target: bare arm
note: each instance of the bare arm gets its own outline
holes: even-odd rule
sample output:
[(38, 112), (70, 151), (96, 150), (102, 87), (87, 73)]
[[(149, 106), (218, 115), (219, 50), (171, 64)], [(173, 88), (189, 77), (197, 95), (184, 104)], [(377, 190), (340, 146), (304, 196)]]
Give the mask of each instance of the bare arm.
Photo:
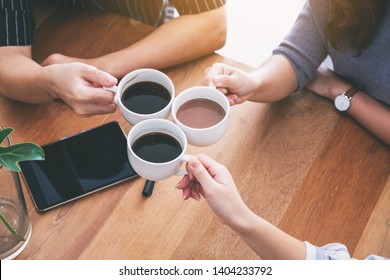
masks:
[(177, 188), (182, 190), (184, 199), (192, 198), (199, 200), (201, 195), (206, 199), (208, 204), (214, 213), (218, 216), (222, 223), (226, 224), (238, 234), (254, 251), (258, 255), (264, 259), (306, 259), (306, 246), (304, 242), (300, 241), (289, 235), (255, 214), (247, 207), (241, 198), (229, 171), (225, 167), (209, 157), (205, 155), (198, 155), (190, 160), (188, 164), (188, 170), (190, 175), (187, 175), (178, 183)]
[(282, 260), (302, 260), (306, 259), (306, 247), (305, 243), (291, 236), (252, 212), (248, 212), (246, 216), (243, 215), (244, 225), (239, 227), (231, 226), (234, 231), (248, 244), (255, 253), (263, 259)]
[(247, 73), (241, 70), (224, 64), (216, 63), (206, 71), (204, 82), (207, 86), (212, 81), (220, 91), (227, 95), (231, 105), (239, 104), (247, 100), (258, 102), (274, 102), (283, 99), (296, 90), (298, 84), (296, 75), (289, 61), (282, 56), (277, 55), (273, 55), (266, 60), (258, 69), (250, 73)]
[[(295, 72), (287, 59), (282, 56), (274, 55), (268, 59), (254, 72), (248, 73), (236, 68), (222, 64), (215, 64), (207, 70), (204, 80), (205, 85), (212, 82), (216, 85), (218, 89), (227, 95), (231, 105), (239, 104), (247, 100), (258, 102), (273, 102), (283, 99), (296, 90), (298, 84)], [(375, 135), (390, 145), (390, 107), (374, 99), (362, 91), (359, 91), (353, 98), (348, 113)], [(320, 67), (316, 75), (306, 88), (320, 95), (328, 98), (334, 100), (337, 95), (349, 89), (352, 85), (332, 73), (328, 68)]]
[(45, 90), (47, 81), (43, 74), (42, 67), (31, 59), (31, 46), (15, 47), (11, 46), (9, 47), (0, 47), (0, 92), (9, 98), (30, 103), (41, 103), (51, 101), (54, 97)]
[(79, 61), (87, 63), (110, 73), (118, 78), (122, 77), (129, 72), (135, 69), (147, 67), (159, 69), (179, 64), (202, 56), (210, 53), (220, 48), (225, 44), (226, 36), (226, 22), (225, 7), (222, 7), (198, 14), (180, 16), (161, 26), (148, 36), (140, 41), (121, 50), (97, 58), (84, 60), (83, 59), (67, 57), (59, 54), (55, 54), (48, 57), (42, 64), (44, 65), (74, 61)]
[(80, 63), (74, 63), (59, 65), (51, 65), (46, 67), (42, 67), (31, 59), (31, 46), (10, 46), (8, 47), (0, 47), (0, 93), (11, 99), (29, 103), (42, 103), (50, 101), (57, 98), (62, 100), (74, 110), (78, 115), (87, 116), (95, 114), (108, 113), (115, 111), (116, 106), (113, 103), (113, 93), (100, 88), (104, 86), (110, 87), (116, 84), (117, 80), (110, 75), (91, 66)]
[(255, 80), (256, 90), (255, 94), (251, 97), (250, 101), (261, 102), (271, 102), (278, 101), (283, 99), (292, 93), (297, 90), (298, 84), (297, 78), (294, 70), (289, 61), (285, 57), (278, 55), (273, 55), (264, 62), (253, 74)]
[[(351, 103), (351, 107), (346, 111), (372, 133), (388, 144), (390, 144), (390, 106), (384, 104), (376, 100), (363, 91), (358, 91), (353, 97)], [(321, 66), (312, 80), (307, 87), (310, 90), (320, 95), (328, 98), (334, 100), (336, 96), (353, 86), (337, 76), (331, 71), (327, 67)]]
[(380, 103), (364, 92), (360, 91), (353, 98), (350, 109), (347, 112), (352, 116), (372, 133), (382, 140), (386, 143), (390, 145), (390, 107)]

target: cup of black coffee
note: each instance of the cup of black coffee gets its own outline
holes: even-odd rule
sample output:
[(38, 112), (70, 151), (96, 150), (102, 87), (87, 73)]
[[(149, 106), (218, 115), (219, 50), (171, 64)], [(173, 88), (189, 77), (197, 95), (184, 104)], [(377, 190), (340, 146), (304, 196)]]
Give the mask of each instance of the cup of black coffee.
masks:
[(197, 86), (185, 90), (179, 94), (175, 99), (172, 106), (172, 116), (174, 121), (185, 133), (189, 143), (196, 146), (208, 146), (213, 144), (220, 140), (228, 128), (230, 116), (230, 105), (226, 96), (212, 86)]
[(174, 123), (170, 121), (162, 119), (148, 119), (137, 123), (130, 131), (127, 138), (127, 150), (129, 161), (133, 168), (140, 176), (153, 181), (157, 181), (165, 179), (175, 175), (182, 175), (186, 174), (185, 169), (181, 169), (182, 163), (188, 161), (189, 156), (185, 154), (187, 147), (187, 138), (183, 131)]
[(173, 83), (167, 75), (160, 71), (153, 69), (144, 68), (133, 71), (123, 77), (118, 86), (106, 89), (113, 91), (115, 94), (114, 102), (118, 105), (123, 116), (130, 124), (134, 125), (142, 120), (158, 118), (166, 119), (170, 115), (171, 106), (175, 96), (175, 91)]

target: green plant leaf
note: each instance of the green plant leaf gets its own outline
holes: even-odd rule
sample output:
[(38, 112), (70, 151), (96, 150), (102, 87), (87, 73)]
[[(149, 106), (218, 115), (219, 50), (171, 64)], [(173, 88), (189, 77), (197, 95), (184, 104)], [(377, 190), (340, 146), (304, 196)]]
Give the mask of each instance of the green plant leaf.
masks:
[(8, 229), (14, 236), (19, 238), (19, 240), (24, 241), (27, 239), (25, 237), (18, 234), (16, 230), (9, 222), (4, 215), (0, 213), (0, 219), (5, 225)]
[(13, 171), (19, 172), (21, 168), (17, 165), (20, 161), (35, 160), (44, 160), (45, 156), (42, 148), (37, 145), (33, 143), (21, 143), (23, 144), (18, 144), (7, 147), (0, 147), (0, 164), (9, 169)]
[[(13, 171), (18, 172), (20, 171), (20, 167), (18, 165), (19, 161), (34, 160), (45, 160), (44, 150), (39, 146), (33, 143), (23, 143), (21, 144), (12, 145), (4, 147), (0, 146), (0, 168), (3, 166)], [(25, 237), (20, 236), (12, 226), (4, 215), (0, 212), (0, 219), (5, 225), (12, 234), (20, 238), (20, 240), (25, 240)], [(0, 126), (0, 144), (13, 132), (13, 128), (7, 128), (2, 130)]]
[(6, 128), (4, 129), (0, 129), (0, 145), (7, 137), (8, 136), (12, 133), (13, 129), (14, 128)]

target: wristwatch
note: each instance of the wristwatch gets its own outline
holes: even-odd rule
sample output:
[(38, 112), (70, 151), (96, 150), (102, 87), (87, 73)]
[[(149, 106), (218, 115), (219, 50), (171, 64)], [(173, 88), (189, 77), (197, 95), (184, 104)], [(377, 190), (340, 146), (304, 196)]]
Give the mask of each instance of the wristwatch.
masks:
[(336, 97), (334, 101), (334, 104), (336, 108), (340, 111), (344, 111), (348, 110), (351, 104), (351, 100), (354, 95), (361, 89), (357, 88), (359, 87), (353, 86), (345, 92), (343, 92), (337, 96)]

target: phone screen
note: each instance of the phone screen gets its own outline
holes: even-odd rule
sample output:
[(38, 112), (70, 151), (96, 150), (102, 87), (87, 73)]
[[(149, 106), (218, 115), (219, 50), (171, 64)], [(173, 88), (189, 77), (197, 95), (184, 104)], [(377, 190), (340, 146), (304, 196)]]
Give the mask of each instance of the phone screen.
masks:
[(43, 146), (42, 147), (45, 153), (45, 160), (41, 161), (30, 161), (20, 162), (22, 173), (36, 207), (39, 211), (44, 211), (123, 181), (138, 176), (131, 166), (127, 156), (127, 143), (125, 135), (117, 122), (112, 122), (103, 125), (60, 140)]

